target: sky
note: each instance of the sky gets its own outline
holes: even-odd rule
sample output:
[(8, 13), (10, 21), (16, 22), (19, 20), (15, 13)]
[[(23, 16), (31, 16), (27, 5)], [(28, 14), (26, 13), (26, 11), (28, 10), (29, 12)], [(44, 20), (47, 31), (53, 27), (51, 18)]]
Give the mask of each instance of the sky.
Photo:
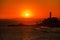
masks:
[(60, 18), (60, 0), (1, 0), (0, 3), (0, 19), (5, 19), (18, 18), (22, 18), (21, 15), (22, 11), (23, 13), (25, 9), (25, 12), (27, 9), (27, 11), (29, 10), (33, 13), (30, 13), (34, 15), (33, 19), (34, 18), (48, 18), (49, 16), (49, 12), (51, 11), (52, 12), (52, 16), (55, 17)]

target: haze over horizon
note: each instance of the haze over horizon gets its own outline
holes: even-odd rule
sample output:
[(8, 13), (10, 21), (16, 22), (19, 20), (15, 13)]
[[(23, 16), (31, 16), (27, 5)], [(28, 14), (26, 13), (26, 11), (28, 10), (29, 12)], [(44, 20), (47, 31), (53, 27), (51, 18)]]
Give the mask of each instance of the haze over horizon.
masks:
[(0, 11), (1, 9), (0, 15), (0, 19), (5, 19), (18, 18), (22, 18), (20, 17), (22, 12), (24, 12), (24, 10), (30, 10), (34, 16), (33, 18), (45, 18), (49, 17), (49, 12), (51, 11), (53, 16), (59, 18), (60, 18), (60, 0), (3, 0), (1, 1), (1, 5), (0, 9), (1, 7)]

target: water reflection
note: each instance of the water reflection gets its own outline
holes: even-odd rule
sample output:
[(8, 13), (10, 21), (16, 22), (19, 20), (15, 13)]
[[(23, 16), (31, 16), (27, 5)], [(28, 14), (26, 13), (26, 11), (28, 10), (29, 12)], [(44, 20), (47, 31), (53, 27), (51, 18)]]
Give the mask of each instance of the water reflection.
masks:
[(31, 40), (31, 36), (33, 35), (31, 35), (32, 29), (34, 27), (28, 26), (27, 26), (23, 28), (23, 40)]
[(10, 27), (0, 27), (0, 40), (60, 40), (60, 28), (53, 28), (41, 27), (39, 29), (38, 25), (37, 27), (33, 26), (18, 26), (14, 27), (12, 26)]

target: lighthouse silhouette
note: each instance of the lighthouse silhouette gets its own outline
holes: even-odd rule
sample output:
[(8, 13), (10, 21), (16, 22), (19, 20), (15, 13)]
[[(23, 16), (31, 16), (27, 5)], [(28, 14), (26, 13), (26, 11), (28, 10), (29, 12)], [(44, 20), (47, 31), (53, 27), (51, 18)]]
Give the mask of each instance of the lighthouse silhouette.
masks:
[(50, 10), (49, 18), (52, 18), (52, 12)]

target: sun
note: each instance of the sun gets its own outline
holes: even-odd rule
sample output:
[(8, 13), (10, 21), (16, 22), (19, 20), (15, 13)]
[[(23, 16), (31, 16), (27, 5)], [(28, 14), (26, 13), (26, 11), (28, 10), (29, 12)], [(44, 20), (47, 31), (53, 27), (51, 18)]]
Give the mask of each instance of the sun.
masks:
[(26, 13), (25, 16), (28, 17), (29, 15), (29, 13)]
[(32, 16), (32, 14), (27, 12), (23, 14), (22, 13), (22, 17), (27, 18), (31, 18)]
[(27, 11), (23, 11), (21, 15), (21, 17), (26, 18), (32, 18), (33, 16), (32, 12), (28, 10)]

